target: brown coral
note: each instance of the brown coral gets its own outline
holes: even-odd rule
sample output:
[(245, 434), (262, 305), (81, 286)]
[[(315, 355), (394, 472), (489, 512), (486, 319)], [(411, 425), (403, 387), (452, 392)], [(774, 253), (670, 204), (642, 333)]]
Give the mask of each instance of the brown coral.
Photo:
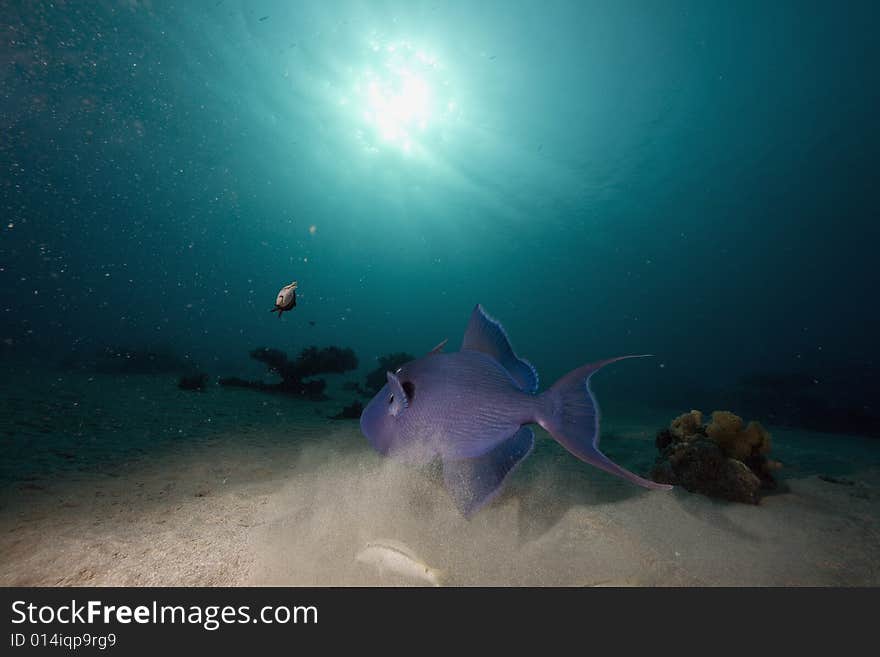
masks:
[(658, 432), (656, 444), (660, 453), (651, 476), (657, 481), (679, 485), (690, 491), (740, 502), (757, 504), (760, 498), (760, 490), (776, 488), (776, 483), (771, 473), (782, 465), (767, 458), (770, 447), (770, 435), (759, 422), (751, 421), (746, 426), (740, 417), (729, 411), (714, 411), (710, 422), (704, 426), (702, 412), (693, 410), (674, 419), (668, 428)]
[(703, 420), (702, 413), (698, 410), (693, 410), (677, 417), (671, 423), (669, 429), (673, 436), (680, 440), (685, 440), (694, 435), (703, 434)]
[(768, 453), (770, 447), (770, 435), (759, 422), (752, 421), (744, 428), (742, 419), (730, 411), (713, 411), (711, 421), (706, 427), (706, 434), (720, 445), (727, 456), (744, 461), (755, 455)]

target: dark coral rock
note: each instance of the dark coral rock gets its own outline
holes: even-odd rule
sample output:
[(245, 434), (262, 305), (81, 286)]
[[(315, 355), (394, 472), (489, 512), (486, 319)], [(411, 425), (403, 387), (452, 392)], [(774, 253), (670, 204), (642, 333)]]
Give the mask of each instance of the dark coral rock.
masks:
[(354, 400), (352, 404), (343, 408), (341, 412), (331, 417), (331, 419), (359, 419), (363, 411), (363, 405), (360, 401)]
[(657, 433), (656, 445), (660, 452), (651, 475), (655, 481), (681, 486), (690, 491), (728, 500), (754, 504), (759, 503), (761, 490), (772, 490), (777, 484), (771, 472), (781, 465), (767, 457), (770, 447), (770, 435), (758, 422), (743, 423), (742, 419), (726, 410), (713, 412), (710, 424), (704, 424), (702, 413), (695, 410), (675, 418), (667, 429)]
[(681, 486), (691, 492), (697, 492), (713, 497), (751, 504), (757, 504), (760, 498), (761, 480), (742, 463), (725, 456), (720, 446), (711, 439), (699, 436), (692, 440), (673, 443), (666, 447), (656, 461), (651, 477), (656, 481)]
[(764, 454), (756, 454), (743, 460), (743, 463), (760, 479), (762, 491), (777, 490), (778, 484), (772, 473), (772, 471), (781, 467), (781, 463), (768, 459)]
[(294, 371), (300, 379), (322, 373), (341, 373), (358, 368), (358, 360), (353, 350), (349, 348), (341, 348), (332, 346), (319, 349), (314, 345), (301, 352), (293, 365)]
[(181, 377), (178, 381), (178, 388), (191, 391), (204, 391), (207, 385), (208, 379), (207, 374), (201, 373), (197, 373), (195, 374)]
[(284, 374), (290, 371), (290, 364), (285, 353), (277, 349), (261, 347), (249, 352), (250, 357), (267, 365), (269, 370), (278, 374), (284, 378)]
[(658, 450), (663, 450), (675, 440), (675, 438), (669, 429), (664, 429), (658, 432), (655, 440), (655, 444)]
[(277, 349), (262, 347), (252, 350), (249, 355), (254, 359), (265, 364), (270, 373), (277, 374), (282, 380), (277, 383), (266, 383), (259, 381), (246, 381), (236, 377), (223, 378), (219, 380), (220, 385), (229, 386), (246, 387), (262, 391), (277, 392), (306, 397), (315, 400), (327, 399), (324, 393), (326, 381), (316, 378), (309, 378), (321, 373), (340, 373), (357, 368), (358, 360), (353, 350), (333, 346), (322, 348), (311, 346), (300, 353), (296, 360), (291, 361), (284, 352)]
[(246, 380), (239, 377), (220, 377), (218, 380), (218, 384), (222, 386), (233, 387), (241, 387), (252, 388), (257, 387), (256, 383), (261, 383)]

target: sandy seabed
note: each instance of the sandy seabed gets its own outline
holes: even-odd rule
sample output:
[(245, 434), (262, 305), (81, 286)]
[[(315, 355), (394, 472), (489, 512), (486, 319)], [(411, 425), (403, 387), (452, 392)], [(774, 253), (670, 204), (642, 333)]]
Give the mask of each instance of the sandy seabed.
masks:
[[(179, 391), (172, 377), (91, 375), (77, 372), (36, 372), (24, 368), (5, 371), (0, 384), (0, 439), (4, 456), (0, 472), (0, 585), (405, 585), (413, 583), (355, 562), (354, 555), (368, 541), (384, 537), (408, 544), (430, 565), (445, 572), (448, 585), (682, 586), (695, 585), (880, 585), (880, 442), (865, 438), (808, 433), (772, 427), (775, 457), (784, 461), (780, 490), (754, 506), (716, 501), (678, 489), (668, 492), (642, 490), (577, 461), (539, 430), (536, 451), (514, 475), (497, 501), (468, 521), (459, 516), (434, 475), (383, 459), (369, 449), (355, 422), (326, 419), (351, 400), (341, 393), (332, 402), (312, 403), (249, 391), (212, 387), (205, 393)], [(602, 444), (608, 455), (637, 472), (647, 473), (656, 454), (653, 434), (681, 410), (612, 409), (606, 405)]]

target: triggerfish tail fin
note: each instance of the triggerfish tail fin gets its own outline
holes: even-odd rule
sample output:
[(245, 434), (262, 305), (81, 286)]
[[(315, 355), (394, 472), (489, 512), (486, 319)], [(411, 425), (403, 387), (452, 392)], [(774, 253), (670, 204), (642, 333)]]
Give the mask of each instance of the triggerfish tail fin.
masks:
[(498, 493), (504, 481), (520, 462), (530, 454), (534, 445), (534, 434), (530, 427), (523, 426), (518, 431), (483, 455), (472, 458), (455, 460), (446, 458), (443, 462), (443, 473), (445, 486), (459, 511), (468, 518), (491, 501)]
[(623, 356), (602, 361), (577, 368), (564, 376), (542, 395), (545, 400), (544, 411), (538, 421), (565, 449), (581, 460), (638, 485), (651, 489), (671, 489), (669, 485), (655, 482), (641, 477), (616, 464), (599, 450), (599, 409), (589, 385), (590, 377), (605, 365), (624, 359), (645, 356)]

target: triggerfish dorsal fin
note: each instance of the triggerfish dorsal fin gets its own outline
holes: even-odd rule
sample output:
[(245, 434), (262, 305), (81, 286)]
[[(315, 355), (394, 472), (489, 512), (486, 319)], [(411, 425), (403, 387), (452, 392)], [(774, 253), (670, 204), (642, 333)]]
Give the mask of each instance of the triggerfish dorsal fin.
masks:
[(448, 342), (448, 338), (443, 340), (432, 349), (431, 350), (428, 355), (437, 354), (442, 352)]
[(498, 321), (488, 316), (479, 303), (473, 311), (466, 330), (461, 349), (463, 351), (479, 351), (492, 357), (506, 369), (522, 390), (533, 394), (537, 391), (539, 381), (537, 371), (528, 361), (520, 358), (515, 354), (504, 329)]

